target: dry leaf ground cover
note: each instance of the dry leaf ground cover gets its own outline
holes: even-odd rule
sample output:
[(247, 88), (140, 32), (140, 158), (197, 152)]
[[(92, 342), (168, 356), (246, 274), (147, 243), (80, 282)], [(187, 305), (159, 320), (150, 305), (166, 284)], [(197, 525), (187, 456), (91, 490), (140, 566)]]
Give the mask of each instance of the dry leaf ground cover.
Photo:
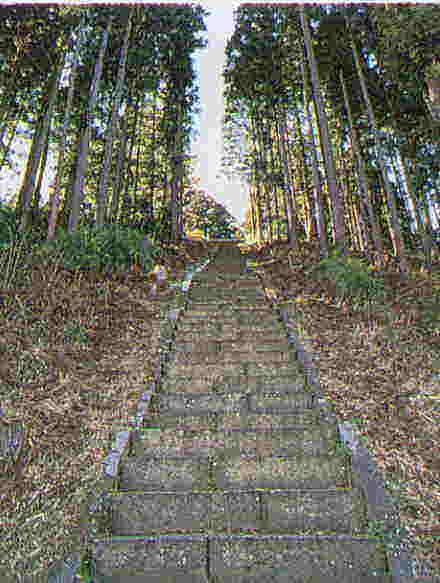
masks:
[[(166, 290), (155, 299), (147, 298), (152, 283), (141, 273), (132, 272), (108, 274), (67, 270), (58, 264), (46, 261), (34, 264), (27, 271), (20, 284), (2, 290), (0, 314), (0, 401), (3, 422), (10, 428), (19, 423), (23, 428), (12, 457), (0, 457), (0, 572), (3, 577), (13, 573), (36, 574), (74, 549), (81, 550), (81, 507), (101, 475), (103, 458), (107, 455), (113, 431), (128, 427), (129, 412), (136, 404), (153, 372), (158, 355), (160, 318), (176, 291)], [(192, 260), (197, 260), (193, 249)]]
[(324, 276), (311, 268), (319, 262), (318, 251), (315, 245), (305, 244), (301, 254), (287, 256), (285, 246), (272, 249), (273, 256), (286, 256), (282, 263), (263, 262), (259, 270), (268, 296), (277, 300), (288, 300), (288, 309), (296, 325), (299, 340), (311, 355), (318, 371), (322, 389), (341, 419), (354, 422), (382, 473), (386, 486), (399, 503), (402, 523), (421, 576), (440, 575), (440, 458), (439, 454), (440, 344), (440, 266), (437, 255), (431, 274), (421, 271), (416, 255), (412, 259), (410, 276), (405, 279), (389, 266), (381, 273), (371, 270), (370, 277), (383, 282), (385, 294), (374, 302), (359, 303), (344, 285), (344, 276), (328, 270)]

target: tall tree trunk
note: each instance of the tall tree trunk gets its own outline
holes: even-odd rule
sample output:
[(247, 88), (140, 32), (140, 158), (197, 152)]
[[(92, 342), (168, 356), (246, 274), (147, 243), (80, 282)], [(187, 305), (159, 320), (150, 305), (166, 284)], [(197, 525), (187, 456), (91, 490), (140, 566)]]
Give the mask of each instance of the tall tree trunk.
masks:
[(298, 138), (300, 144), (302, 163), (300, 167), (300, 178), (304, 186), (303, 191), (304, 209), (306, 237), (308, 241), (312, 240), (317, 234), (316, 213), (313, 212), (313, 201), (309, 186), (309, 182), (307, 174), (306, 149), (299, 116), (297, 110), (295, 113), (297, 122), (297, 126), (296, 126)]
[[(420, 201), (414, 191), (412, 183), (408, 175), (406, 164), (406, 160), (401, 158), (402, 179), (405, 189), (413, 206), (416, 219), (416, 231), (421, 234), (423, 247), (425, 256), (425, 262), (429, 267), (431, 264), (431, 255), (433, 242), (432, 233), (433, 229), (431, 224), (428, 225), (424, 217), (422, 217)], [(416, 164), (413, 160), (413, 173), (416, 174)], [(427, 212), (429, 217), (429, 212), (427, 207)]]
[(329, 196), (331, 201), (331, 209), (333, 221), (335, 245), (342, 248), (346, 247), (346, 236), (344, 218), (344, 213), (342, 197), (338, 187), (336, 176), (335, 165), (329, 135), (327, 121), (320, 86), (317, 65), (312, 45), (308, 19), (305, 13), (304, 5), (298, 5), (301, 23), (305, 50), (309, 67), (310, 75), (313, 91), (313, 98), (319, 125), (319, 129), (322, 152), (325, 163)]
[[(378, 160), (384, 185), (389, 214), (390, 226), (390, 233), (393, 245), (395, 255), (400, 259), (401, 271), (407, 271), (406, 261), (404, 255), (404, 243), (398, 217), (396, 205), (390, 182), (388, 177), (388, 173), (384, 155), (378, 135), (378, 129), (374, 113), (369, 96), (362, 68), (358, 50), (352, 37), (351, 40), (352, 50), (358, 76), (361, 86), (363, 97), (366, 107), (370, 125), (374, 134), (374, 138), (378, 155)], [(347, 20), (350, 30), (350, 25), (348, 19)]]
[(158, 86), (156, 83), (153, 102), (152, 123), (152, 135), (151, 139), (152, 145), (150, 152), (151, 159), (150, 164), (150, 179), (149, 183), (150, 187), (149, 202), (149, 219), (153, 218), (154, 214), (154, 197), (157, 186), (156, 178), (157, 172), (156, 163), (157, 143), (157, 130), (158, 106), (157, 102), (158, 98)]
[(57, 69), (49, 80), (48, 87), (47, 101), (42, 106), (39, 123), (35, 132), (29, 157), (24, 181), (19, 194), (19, 207), (21, 214), (20, 232), (24, 232), (29, 224), (29, 215), (32, 197), (34, 193), (36, 178), (42, 155), (49, 136), (50, 123), (56, 101), (59, 80), (61, 73), (61, 66), (58, 64)]
[(381, 238), (380, 231), (372, 206), (369, 194), (368, 182), (356, 130), (354, 126), (350, 103), (342, 68), (340, 71), (340, 80), (343, 91), (345, 106), (349, 123), (351, 146), (354, 154), (355, 164), (357, 171), (359, 188), (361, 195), (363, 204), (366, 211), (371, 229), (371, 233), (374, 247), (380, 258), (383, 257), (383, 243)]
[(128, 128), (128, 115), (126, 111), (123, 118), (119, 120), (120, 127), (119, 134), (120, 143), (117, 160), (112, 192), (112, 199), (109, 220), (113, 222), (116, 221), (117, 217), (120, 199), (120, 194), (122, 187), (124, 162), (126, 157), (126, 153), (128, 134), (127, 130)]
[[(0, 171), (2, 170), (5, 163), (11, 150), (12, 144), (15, 138), (18, 122), (18, 117), (11, 121), (10, 135), (9, 139), (6, 144), (2, 145), (3, 155), (0, 164)], [(5, 129), (7, 124), (5, 122)], [(10, 165), (10, 162), (7, 163)]]
[(114, 136), (116, 132), (116, 125), (118, 113), (120, 107), (125, 79), (126, 66), (132, 23), (132, 19), (134, 8), (132, 7), (128, 15), (128, 19), (123, 44), (121, 51), (118, 68), (117, 79), (112, 106), (111, 120), (108, 125), (107, 133), (105, 142), (104, 157), (99, 183), (97, 201), (97, 227), (103, 227), (106, 219), (108, 201), (107, 190), (109, 175), (110, 164), (112, 157)]
[(42, 154), (37, 174), (36, 184), (34, 198), (32, 205), (32, 211), (35, 217), (36, 217), (39, 211), (40, 204), (41, 198), (41, 188), (47, 162), (49, 147), (49, 141), (47, 138)]
[(52, 194), (49, 205), (50, 211), (47, 240), (51, 240), (54, 238), (57, 219), (59, 208), (61, 181), (64, 169), (64, 162), (67, 137), (67, 132), (70, 120), (72, 109), (74, 95), (75, 81), (78, 64), (77, 58), (75, 59), (70, 72), (69, 86), (66, 106), (63, 123), (61, 130), (59, 149), (59, 156), (57, 164), (57, 170), (54, 182)]
[[(130, 186), (134, 184), (133, 174), (131, 168), (132, 164), (134, 147), (137, 140), (138, 125), (140, 125), (138, 122), (139, 119), (141, 106), (139, 97), (137, 97), (133, 107), (134, 107), (134, 115), (129, 137), (130, 143), (126, 164), (126, 169), (125, 182), (120, 212), (121, 217), (123, 220), (127, 220), (130, 212), (131, 204), (129, 190), (130, 190)], [(127, 129), (128, 127), (128, 119), (127, 121)]]
[(303, 81), (304, 95), (304, 114), (308, 124), (308, 142), (312, 157), (312, 168), (313, 194), (315, 206), (315, 214), (317, 218), (317, 230), (320, 246), (320, 251), (322, 258), (328, 254), (328, 245), (326, 231), (324, 211), (322, 202), (323, 196), (319, 168), (319, 164), (317, 154), (317, 146), (313, 132), (313, 122), (309, 97), (309, 86), (307, 74), (304, 61), (302, 60), (301, 65)]
[(178, 240), (179, 233), (179, 219), (178, 215), (179, 211), (179, 187), (181, 182), (183, 151), (182, 134), (181, 125), (183, 122), (179, 109), (176, 122), (177, 130), (175, 134), (174, 146), (174, 151), (171, 157), (172, 163), (171, 165), (172, 169), (171, 194), (170, 206), (171, 216), (171, 238), (174, 242)]
[(284, 110), (282, 115), (279, 120), (278, 131), (279, 157), (281, 158), (283, 165), (283, 182), (284, 186), (283, 190), (285, 214), (287, 223), (287, 235), (290, 246), (296, 251), (298, 250), (298, 236), (296, 231), (296, 227), (294, 219), (294, 212), (292, 203), (293, 195), (291, 187), (289, 168), (288, 150), (286, 142), (287, 129), (286, 118), (286, 110)]
[(84, 194), (84, 183), (88, 166), (88, 154), (92, 119), (94, 114), (97, 98), (99, 85), (102, 74), (103, 62), (107, 47), (110, 32), (112, 24), (111, 16), (109, 16), (106, 30), (102, 34), (101, 44), (97, 60), (95, 64), (94, 73), (91, 85), (87, 110), (86, 124), (81, 137), (80, 146), (72, 198), (68, 227), (69, 232), (73, 232), (76, 228), (79, 221), (80, 209)]

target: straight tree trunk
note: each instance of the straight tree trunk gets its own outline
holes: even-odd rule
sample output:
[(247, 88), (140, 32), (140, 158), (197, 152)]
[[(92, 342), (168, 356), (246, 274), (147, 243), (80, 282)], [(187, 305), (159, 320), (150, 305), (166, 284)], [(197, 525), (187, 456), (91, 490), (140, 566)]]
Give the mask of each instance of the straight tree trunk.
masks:
[(116, 86), (113, 100), (111, 118), (109, 123), (105, 142), (104, 157), (98, 190), (97, 205), (97, 226), (102, 228), (106, 219), (108, 199), (107, 194), (107, 188), (109, 177), (110, 164), (112, 157), (114, 136), (116, 132), (117, 117), (121, 102), (125, 79), (127, 57), (132, 25), (132, 19), (134, 8), (132, 7), (129, 13), (123, 44), (119, 61)]
[(49, 141), (47, 138), (42, 154), (38, 170), (35, 191), (34, 198), (32, 206), (33, 208), (33, 212), (35, 216), (38, 214), (40, 205), (41, 197), (41, 192), (42, 182), (44, 175), (47, 162), (49, 147)]
[(309, 186), (307, 174), (306, 151), (303, 133), (302, 132), (300, 120), (298, 114), (296, 115), (297, 122), (297, 131), (302, 157), (302, 163), (300, 167), (300, 178), (304, 187), (303, 191), (304, 203), (304, 209), (306, 232), (306, 237), (308, 241), (310, 241), (317, 236), (318, 229), (316, 219), (316, 213), (313, 212), (313, 201)]
[(388, 171), (378, 135), (378, 129), (374, 113), (369, 96), (362, 68), (358, 50), (352, 37), (351, 40), (352, 50), (356, 67), (369, 120), (370, 126), (374, 133), (374, 137), (378, 155), (378, 160), (384, 185), (389, 214), (390, 233), (395, 254), (400, 260), (402, 271), (407, 271), (407, 267), (404, 255), (404, 243), (398, 217), (396, 205), (390, 182), (388, 176)]
[(287, 228), (287, 236), (289, 244), (294, 250), (298, 250), (298, 243), (293, 214), (291, 205), (289, 205), (289, 199), (293, 198), (291, 187), (289, 172), (289, 164), (286, 141), (287, 127), (285, 116), (286, 112), (284, 109), (282, 116), (279, 117), (277, 126), (278, 136), (278, 157), (282, 160), (283, 168), (283, 194), (284, 206)]
[(21, 215), (20, 232), (25, 231), (29, 223), (29, 215), (32, 197), (34, 193), (37, 174), (43, 152), (49, 136), (50, 123), (56, 100), (58, 89), (58, 85), (61, 73), (61, 68), (59, 65), (57, 70), (48, 81), (48, 87), (47, 102), (42, 105), (39, 123), (35, 132), (29, 157), (24, 181), (19, 194), (19, 207)]
[(343, 201), (338, 186), (336, 176), (335, 165), (330, 141), (326, 116), (320, 86), (317, 65), (312, 45), (308, 19), (305, 13), (304, 5), (298, 5), (301, 23), (305, 50), (309, 67), (310, 75), (313, 91), (313, 98), (319, 125), (320, 139), (326, 172), (329, 196), (332, 204), (331, 207), (333, 221), (335, 245), (345, 249), (346, 241)]
[(110, 32), (112, 24), (111, 17), (109, 16), (107, 27), (102, 35), (101, 44), (97, 60), (95, 64), (94, 73), (90, 89), (87, 113), (86, 124), (82, 134), (79, 148), (79, 152), (72, 198), (68, 227), (68, 232), (73, 232), (77, 227), (79, 221), (80, 209), (84, 194), (84, 183), (88, 167), (88, 154), (92, 119), (94, 114), (97, 98), (99, 85), (102, 74), (103, 62), (107, 47)]
[(115, 221), (118, 213), (120, 198), (120, 194), (122, 187), (122, 179), (124, 163), (126, 156), (126, 151), (128, 135), (127, 130), (128, 126), (127, 113), (126, 111), (123, 118), (119, 120), (120, 129), (119, 130), (120, 147), (119, 147), (112, 193), (112, 199), (109, 220), (111, 221)]
[[(423, 247), (425, 256), (425, 263), (430, 267), (432, 259), (431, 255), (433, 242), (432, 234), (433, 230), (433, 226), (430, 222), (427, 224), (426, 217), (422, 217), (420, 201), (415, 193), (407, 172), (406, 161), (401, 158), (402, 180), (404, 184), (410, 200), (411, 201), (415, 212), (417, 231), (421, 234)], [(413, 163), (413, 171), (416, 172), (415, 161)], [(430, 221), (428, 206), (426, 210)]]
[(61, 130), (59, 149), (59, 156), (57, 164), (57, 170), (54, 182), (53, 190), (49, 205), (50, 211), (47, 240), (52, 240), (55, 235), (55, 231), (59, 208), (60, 195), (61, 179), (63, 174), (65, 153), (66, 149), (67, 133), (72, 109), (76, 74), (78, 63), (77, 59), (75, 59), (70, 72), (69, 86), (66, 106), (63, 123)]
[(309, 85), (304, 61), (301, 62), (304, 92), (304, 101), (305, 117), (308, 123), (308, 142), (312, 157), (312, 170), (313, 192), (315, 207), (315, 213), (317, 220), (317, 232), (320, 245), (320, 252), (323, 257), (328, 254), (328, 246), (325, 223), (324, 210), (322, 202), (323, 198), (319, 168), (319, 164), (317, 156), (317, 146), (314, 138), (313, 129), (313, 123), (309, 97)]
[[(127, 129), (127, 134), (129, 134), (129, 138), (130, 144), (126, 162), (125, 182), (120, 212), (121, 216), (125, 220), (129, 215), (131, 204), (129, 192), (130, 187), (134, 184), (133, 174), (131, 170), (134, 147), (137, 140), (138, 125), (141, 107), (139, 98), (136, 98), (134, 105), (134, 111), (133, 122), (129, 130)], [(128, 119), (127, 121), (127, 127), (128, 129)], [(127, 142), (128, 144), (128, 137)]]
[(349, 125), (352, 150), (354, 154), (355, 164), (357, 171), (359, 188), (363, 204), (366, 211), (371, 229), (371, 233), (374, 247), (380, 258), (383, 257), (383, 243), (381, 238), (380, 231), (372, 206), (369, 194), (368, 182), (365, 167), (363, 160), (356, 130), (354, 126), (350, 103), (342, 68), (340, 71), (340, 80), (343, 91), (344, 99)]
[[(3, 154), (0, 164), (0, 171), (2, 170), (4, 165), (7, 160), (9, 153), (11, 150), (12, 144), (15, 138), (17, 129), (18, 121), (18, 117), (12, 121), (10, 131), (11, 133), (8, 142), (2, 146)], [(5, 122), (5, 129), (7, 124)]]

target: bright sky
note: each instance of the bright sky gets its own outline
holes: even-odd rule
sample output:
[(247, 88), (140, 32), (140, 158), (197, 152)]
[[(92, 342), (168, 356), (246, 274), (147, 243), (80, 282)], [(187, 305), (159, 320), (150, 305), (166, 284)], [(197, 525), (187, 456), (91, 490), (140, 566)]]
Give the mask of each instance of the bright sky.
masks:
[(229, 212), (241, 222), (244, 220), (244, 213), (247, 202), (247, 195), (245, 189), (238, 181), (234, 182), (227, 181), (220, 177), (222, 149), (223, 86), (222, 79), (222, 73), (225, 62), (225, 51), (227, 39), (233, 34), (233, 12), (238, 2), (211, 0), (200, 0), (200, 4), (212, 14), (205, 19), (207, 30), (208, 47), (196, 52), (194, 61), (196, 70), (199, 76), (200, 96), (200, 120), (197, 128), (200, 134), (193, 146), (193, 154), (199, 157), (194, 160), (195, 166), (195, 172), (201, 179), (200, 186), (208, 191), (217, 200), (225, 206)]

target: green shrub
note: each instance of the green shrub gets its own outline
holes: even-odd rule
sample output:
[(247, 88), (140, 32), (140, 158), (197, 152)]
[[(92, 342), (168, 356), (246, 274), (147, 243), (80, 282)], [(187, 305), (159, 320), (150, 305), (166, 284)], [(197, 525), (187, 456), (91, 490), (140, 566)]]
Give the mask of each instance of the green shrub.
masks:
[(19, 225), (16, 213), (13, 209), (7, 207), (0, 203), (0, 285), (4, 288), (8, 288), (16, 282), (19, 274), (23, 275), (23, 271), (20, 269), (25, 263), (33, 244), (33, 240), (29, 231), (21, 234), (18, 229)]
[(317, 274), (318, 278), (324, 278), (334, 282), (337, 290), (340, 295), (354, 297), (366, 300), (378, 299), (382, 298), (385, 292), (385, 287), (383, 281), (377, 277), (373, 277), (368, 273), (369, 269), (359, 259), (342, 256), (341, 251), (335, 250), (330, 256), (321, 260), (318, 265), (312, 268), (309, 272), (313, 272)]
[(66, 268), (73, 269), (85, 268), (102, 270), (109, 267), (127, 269), (135, 262), (142, 264), (143, 269), (147, 270), (151, 267), (154, 257), (158, 251), (154, 247), (149, 249), (141, 243), (146, 236), (137, 230), (113, 225), (102, 228), (92, 228), (84, 227), (77, 231), (70, 233), (62, 229), (57, 230), (57, 236), (53, 241), (42, 243), (37, 252), (37, 256), (44, 257), (51, 257), (55, 251), (61, 253), (61, 261)]

